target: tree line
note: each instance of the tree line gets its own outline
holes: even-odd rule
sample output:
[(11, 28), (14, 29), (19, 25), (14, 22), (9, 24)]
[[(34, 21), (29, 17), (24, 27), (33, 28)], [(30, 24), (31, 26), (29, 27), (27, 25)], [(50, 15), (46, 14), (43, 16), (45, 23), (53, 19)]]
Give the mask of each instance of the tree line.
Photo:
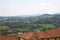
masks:
[(22, 31), (33, 31), (37, 30), (41, 31), (50, 30), (51, 29), (60, 27), (60, 14), (42, 14), (44, 15), (31, 16), (25, 17), (21, 16), (23, 17), (17, 16), (5, 17), (1, 17), (0, 15), (0, 31), (4, 31), (8, 30), (12, 29), (10, 30), (19, 31), (17, 32)]

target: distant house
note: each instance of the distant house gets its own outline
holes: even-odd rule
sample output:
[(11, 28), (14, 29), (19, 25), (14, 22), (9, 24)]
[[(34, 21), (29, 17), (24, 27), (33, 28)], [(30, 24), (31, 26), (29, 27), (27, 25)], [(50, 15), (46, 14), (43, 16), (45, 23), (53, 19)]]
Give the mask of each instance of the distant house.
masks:
[(20, 36), (20, 40), (60, 40), (60, 28), (55, 29), (49, 30), (48, 30), (44, 32), (30, 32), (24, 33), (24, 34)]
[(14, 31), (8, 30), (10, 31), (6, 31), (0, 32), (0, 35), (15, 35), (19, 34), (15, 31)]

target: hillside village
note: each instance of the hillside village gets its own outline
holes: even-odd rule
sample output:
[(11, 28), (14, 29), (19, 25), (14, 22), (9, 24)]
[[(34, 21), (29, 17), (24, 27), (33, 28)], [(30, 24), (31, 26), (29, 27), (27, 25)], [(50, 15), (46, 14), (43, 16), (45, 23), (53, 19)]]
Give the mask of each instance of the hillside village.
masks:
[(0, 0), (0, 40), (60, 40), (60, 0)]
[[(2, 35), (2, 33), (0, 33), (0, 40), (60, 40), (60, 28), (52, 29), (51, 30), (47, 30), (43, 32), (38, 32), (38, 31), (35, 31), (35, 32), (25, 32), (26, 33), (20, 34), (19, 36), (18, 33), (10, 32), (10, 34), (16, 34), (16, 35)], [(9, 32), (7, 34), (9, 34)], [(5, 34), (6, 34), (6, 33)]]

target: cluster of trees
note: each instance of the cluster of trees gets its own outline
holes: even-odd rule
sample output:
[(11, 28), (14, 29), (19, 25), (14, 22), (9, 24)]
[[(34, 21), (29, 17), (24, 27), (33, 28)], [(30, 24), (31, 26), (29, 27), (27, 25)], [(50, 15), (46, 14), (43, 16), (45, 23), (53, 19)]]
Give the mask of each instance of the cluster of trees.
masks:
[(0, 17), (0, 31), (6, 31), (4, 30), (14, 29), (16, 31), (33, 31), (37, 30), (41, 31), (50, 30), (51, 29), (60, 27), (60, 14), (45, 14), (36, 16), (23, 17), (18, 16), (8, 17)]

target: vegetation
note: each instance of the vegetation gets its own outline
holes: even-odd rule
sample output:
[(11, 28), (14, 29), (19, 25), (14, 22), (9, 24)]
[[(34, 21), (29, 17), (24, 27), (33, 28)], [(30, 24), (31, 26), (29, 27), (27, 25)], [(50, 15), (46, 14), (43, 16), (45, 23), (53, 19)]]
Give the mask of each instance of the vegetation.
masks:
[(0, 17), (0, 31), (5, 30), (14, 29), (12, 30), (19, 31), (33, 31), (37, 30), (41, 31), (50, 30), (51, 29), (60, 27), (60, 14), (52, 14), (54, 15), (48, 14), (44, 14), (42, 15), (33, 16), (25, 17), (16, 16), (10, 17)]

